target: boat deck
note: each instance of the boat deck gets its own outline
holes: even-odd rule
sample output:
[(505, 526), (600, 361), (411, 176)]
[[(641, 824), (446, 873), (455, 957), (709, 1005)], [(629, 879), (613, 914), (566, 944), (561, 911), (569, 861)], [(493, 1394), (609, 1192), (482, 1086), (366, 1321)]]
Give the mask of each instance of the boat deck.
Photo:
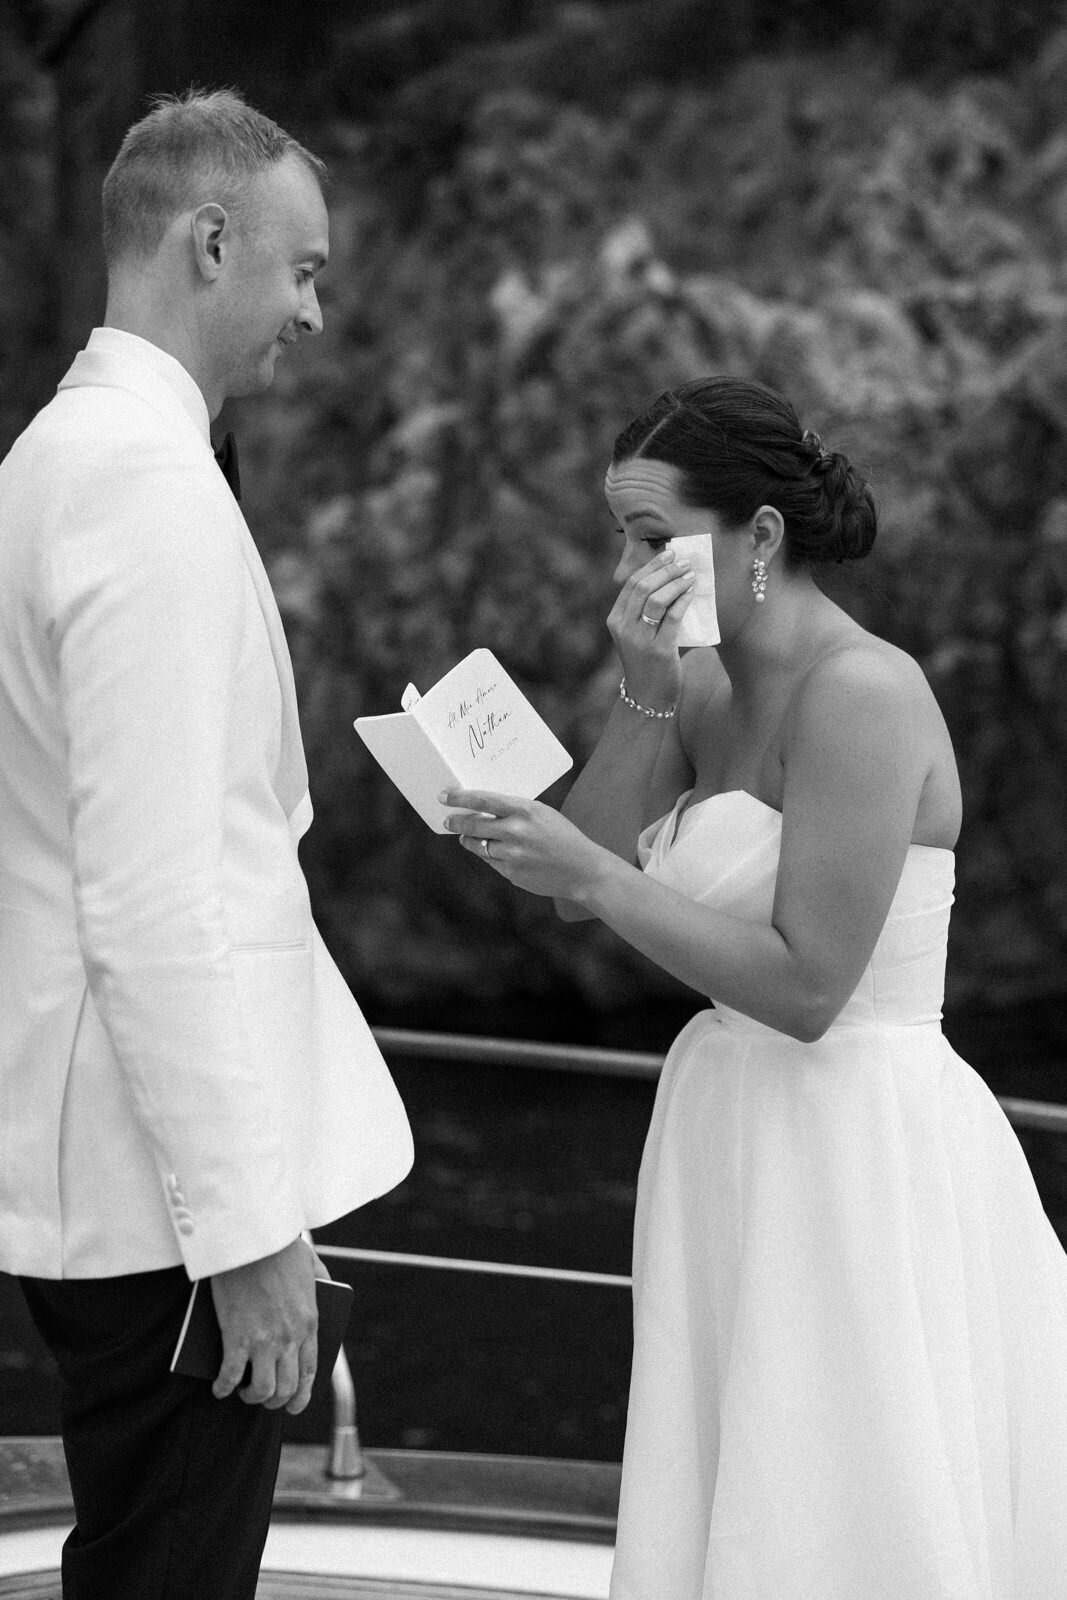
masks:
[[(261, 1600), (554, 1600), (601, 1600), (607, 1594), (621, 1469), (615, 1464), (388, 1450), (365, 1452), (365, 1475), (347, 1482), (326, 1477), (327, 1452), (321, 1446), (287, 1445), (284, 1450), (258, 1595)], [(59, 1551), (73, 1516), (60, 1441), (50, 1438), (0, 1439), (0, 1600), (60, 1600)]]

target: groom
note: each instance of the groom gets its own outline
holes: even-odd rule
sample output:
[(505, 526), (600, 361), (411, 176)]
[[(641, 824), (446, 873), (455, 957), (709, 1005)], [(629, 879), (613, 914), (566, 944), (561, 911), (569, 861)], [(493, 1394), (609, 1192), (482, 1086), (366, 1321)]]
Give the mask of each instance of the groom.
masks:
[[(209, 424), (227, 398), (266, 389), (287, 345), (322, 328), (314, 281), (329, 248), (319, 160), (231, 92), (163, 101), (129, 132), (104, 183), (107, 313), (48, 404), (0, 465), (0, 1269), (19, 1275), (34, 1318), (60, 1369), (63, 1437), (78, 1523), (63, 1549), (64, 1594), (83, 1600), (252, 1600), (280, 1451), (282, 1413), (306, 1406), (316, 1365), (315, 1257), (301, 1236), (398, 1183), (411, 1163), (405, 1113), (368, 1029), (315, 929), (296, 847), (312, 818), (290, 660), (265, 571), (209, 444)], [(210, 1279), (225, 1349), (215, 1384), (171, 1376), (168, 1368), (193, 1279)]]

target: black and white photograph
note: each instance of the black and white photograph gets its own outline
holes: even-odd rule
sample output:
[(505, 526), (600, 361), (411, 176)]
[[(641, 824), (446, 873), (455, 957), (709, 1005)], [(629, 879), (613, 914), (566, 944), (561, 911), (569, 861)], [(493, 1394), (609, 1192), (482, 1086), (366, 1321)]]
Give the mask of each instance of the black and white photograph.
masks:
[(1067, 1600), (1067, 5), (1051, 0), (221, 0), (0, 0), (0, 1598), (41, 1600)]

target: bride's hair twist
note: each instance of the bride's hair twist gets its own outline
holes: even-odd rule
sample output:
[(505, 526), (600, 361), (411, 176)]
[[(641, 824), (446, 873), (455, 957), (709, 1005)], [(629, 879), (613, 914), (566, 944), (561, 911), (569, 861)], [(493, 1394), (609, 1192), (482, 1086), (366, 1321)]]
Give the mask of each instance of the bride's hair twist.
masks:
[(723, 376), (697, 380), (662, 394), (621, 432), (614, 443), (613, 463), (644, 457), (677, 467), (682, 477), (681, 495), (686, 504), (715, 511), (728, 529), (743, 526), (764, 503), (780, 511), (785, 525), (785, 557), (791, 566), (861, 558), (869, 552), (877, 532), (877, 512), (869, 486), (843, 453), (827, 449), (816, 431), (802, 428), (791, 404), (777, 392), (756, 381)]

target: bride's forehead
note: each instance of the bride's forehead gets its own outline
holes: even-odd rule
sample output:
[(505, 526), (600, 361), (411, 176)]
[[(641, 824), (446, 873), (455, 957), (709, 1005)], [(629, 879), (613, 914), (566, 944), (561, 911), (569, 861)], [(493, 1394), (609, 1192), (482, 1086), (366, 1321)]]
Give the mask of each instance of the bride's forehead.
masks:
[(676, 467), (664, 463), (638, 457), (609, 465), (605, 479), (605, 493), (609, 499), (627, 499), (642, 498), (661, 503), (676, 499), (680, 476)]

